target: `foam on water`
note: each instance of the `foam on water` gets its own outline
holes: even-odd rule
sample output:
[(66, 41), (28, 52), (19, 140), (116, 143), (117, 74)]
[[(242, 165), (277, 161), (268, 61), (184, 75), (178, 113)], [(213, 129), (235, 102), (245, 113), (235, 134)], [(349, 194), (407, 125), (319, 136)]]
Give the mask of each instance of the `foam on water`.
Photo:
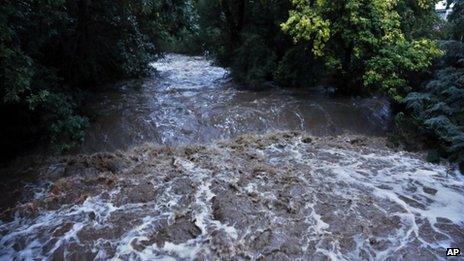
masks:
[(390, 123), (390, 107), (385, 99), (378, 98), (360, 99), (327, 97), (322, 92), (312, 89), (292, 89), (274, 88), (258, 91), (250, 90), (236, 84), (230, 79), (228, 70), (214, 65), (205, 57), (194, 57), (172, 54), (168, 54), (163, 58), (151, 64), (160, 73), (155, 77), (150, 77), (137, 84), (123, 83), (97, 95), (94, 100), (84, 105), (93, 115), (84, 143), (77, 152), (88, 153), (125, 149), (148, 142), (171, 145), (207, 142), (217, 139), (226, 139), (249, 133), (264, 133), (269, 131), (284, 130), (306, 131), (315, 135), (328, 135), (348, 133), (370, 135), (382, 135)]
[[(27, 203), (20, 204), (11, 220), (4, 220), (0, 227), (0, 259), (59, 258), (87, 260), (118, 259), (144, 260), (151, 259), (162, 260), (225, 259), (235, 256), (246, 259), (291, 259), (300, 260), (324, 258), (335, 260), (368, 259), (383, 260), (408, 259), (412, 260), (445, 259), (444, 250), (449, 247), (460, 247), (464, 242), (464, 183), (460, 174), (449, 170), (447, 166), (427, 164), (417, 155), (364, 145), (351, 145), (351, 140), (314, 138), (310, 143), (307, 138), (290, 133), (243, 137), (233, 141), (218, 142), (210, 146), (191, 146), (183, 148), (144, 147), (115, 159), (119, 162), (127, 162), (126, 166), (110, 173), (103, 168), (96, 177), (64, 177), (57, 180), (44, 176), (44, 181), (25, 186), (25, 190), (42, 192), (30, 196), (36, 207), (28, 212)], [(72, 184), (56, 198), (55, 184)], [(91, 162), (102, 157), (95, 154), (84, 161)], [(115, 180), (110, 187), (106, 178), (110, 174)], [(81, 194), (88, 195), (83, 201)]]

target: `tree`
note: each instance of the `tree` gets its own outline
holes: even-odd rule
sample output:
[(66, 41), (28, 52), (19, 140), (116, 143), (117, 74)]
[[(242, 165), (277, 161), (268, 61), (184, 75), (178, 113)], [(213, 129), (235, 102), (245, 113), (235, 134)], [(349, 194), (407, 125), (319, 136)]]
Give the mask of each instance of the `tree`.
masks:
[(320, 70), (320, 62), (309, 56), (309, 49), (300, 44), (294, 44), (289, 36), (284, 34), (279, 25), (288, 18), (288, 12), (292, 3), (288, 0), (253, 1), (247, 0), (240, 1), (228, 0), (198, 0), (197, 7), (199, 17), (200, 37), (209, 51), (221, 65), (231, 68), (232, 77), (244, 86), (258, 89), (268, 87), (269, 83), (276, 82), (283, 86), (292, 87), (308, 87), (313, 86), (321, 76)]
[[(304, 42), (311, 46), (313, 54), (324, 59), (328, 69), (340, 80), (336, 83), (339, 90), (344, 93), (361, 92), (367, 88), (371, 90), (381, 90), (397, 101), (401, 101), (411, 89), (407, 77), (409, 72), (418, 72), (425, 69), (432, 64), (433, 59), (441, 54), (435, 42), (426, 38), (414, 39), (413, 30), (405, 31), (400, 11), (409, 10), (414, 10), (416, 18), (433, 16), (434, 6), (435, 1), (422, 0), (415, 2), (396, 0), (350, 0), (346, 1), (338, 0), (333, 1), (325, 0), (310, 1), (304, 0), (293, 0), (294, 9), (290, 11), (290, 15), (287, 21), (281, 25), (284, 32), (292, 36), (295, 42)], [(403, 8), (408, 2), (413, 8)]]
[(448, 18), (449, 22), (449, 34), (452, 39), (459, 41), (464, 41), (464, 1), (460, 0), (448, 0), (448, 5), (454, 4), (453, 9), (453, 11)]
[(406, 97), (405, 101), (412, 114), (412, 118), (421, 133), (436, 143), (435, 148), (439, 148), (439, 155), (447, 157), (460, 164), (462, 170), (464, 170), (464, 43), (456, 41), (450, 41), (443, 44), (443, 48), (447, 50), (447, 54), (440, 63), (433, 79), (426, 84), (424, 88), (417, 92), (412, 92)]
[(44, 137), (62, 149), (66, 149), (83, 139), (87, 119), (79, 113), (79, 104), (82, 90), (89, 91), (97, 90), (101, 85), (123, 79), (147, 75), (150, 69), (149, 63), (161, 52), (160, 44), (168, 34), (175, 33), (179, 26), (185, 25), (188, 21), (184, 14), (185, 0), (170, 1), (166, 0), (130, 0), (126, 1), (100, 0), (5, 0), (0, 2), (0, 114), (3, 126), (0, 141), (1, 149), (11, 155), (15, 155), (10, 151), (15, 148), (20, 150), (36, 141), (38, 137)]
[(407, 121), (414, 123), (418, 133), (427, 138), (429, 144), (437, 152), (436, 155), (446, 157), (459, 164), (462, 171), (464, 171), (464, 44), (463, 33), (464, 1), (454, 1), (453, 13), (449, 17), (448, 32), (450, 40), (441, 42), (441, 48), (445, 51), (445, 55), (435, 64), (436, 69), (432, 78), (424, 83), (424, 87), (407, 95), (405, 102), (408, 108)]

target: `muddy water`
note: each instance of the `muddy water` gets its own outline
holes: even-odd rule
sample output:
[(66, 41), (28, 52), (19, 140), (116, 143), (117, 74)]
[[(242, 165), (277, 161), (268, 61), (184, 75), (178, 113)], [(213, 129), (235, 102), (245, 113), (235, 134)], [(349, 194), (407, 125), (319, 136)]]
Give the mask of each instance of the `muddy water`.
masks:
[[(159, 145), (142, 145), (123, 151), (78, 155), (19, 163), (16, 168), (0, 170), (0, 175), (13, 173), (17, 179), (0, 184), (0, 260), (321, 260), (445, 260), (446, 247), (464, 247), (464, 178), (446, 166), (426, 163), (420, 155), (393, 150), (385, 146), (385, 140), (376, 136), (383, 134), (388, 123), (389, 108), (379, 99), (329, 99), (317, 93), (274, 89), (262, 92), (240, 90), (228, 79), (226, 70), (212, 66), (204, 58), (169, 55), (165, 59), (153, 65), (160, 71), (160, 77), (146, 80), (138, 89), (122, 83), (118, 90), (102, 93), (99, 102), (88, 105), (96, 115), (80, 152), (113, 151), (152, 141)], [(250, 132), (267, 134), (239, 135)]]
[(328, 98), (315, 91), (298, 91), (275, 88), (260, 92), (239, 89), (230, 81), (227, 70), (214, 66), (203, 57), (191, 57), (179, 55), (167, 55), (166, 58), (152, 64), (159, 72), (159, 77), (148, 79), (136, 87), (130, 84), (121, 84), (115, 90), (102, 93), (95, 103), (87, 105), (94, 117), (84, 144), (79, 152), (111, 151), (117, 149), (123, 149), (146, 142), (152, 142), (160, 144), (178, 144), (204, 142), (231, 137), (246, 133), (262, 133), (275, 130), (292, 130), (305, 131), (315, 135), (331, 135), (345, 133), (352, 133), (368, 135), (381, 135), (389, 126), (389, 108), (385, 101), (374, 99)]
[(393, 151), (385, 147), (381, 140), (361, 137), (316, 138), (296, 133), (270, 133), (264, 136), (243, 136), (234, 140), (182, 147), (143, 146), (124, 153), (78, 156), (37, 166), (31, 170), (42, 179), (23, 188), (21, 203), (11, 210), (12, 217), (3, 217), (0, 226), (0, 260), (31, 260), (32, 258), (60, 260), (271, 260), (446, 260), (445, 251), (448, 247), (462, 247), (464, 243), (464, 181), (461, 175), (444, 167), (426, 163), (417, 155)]

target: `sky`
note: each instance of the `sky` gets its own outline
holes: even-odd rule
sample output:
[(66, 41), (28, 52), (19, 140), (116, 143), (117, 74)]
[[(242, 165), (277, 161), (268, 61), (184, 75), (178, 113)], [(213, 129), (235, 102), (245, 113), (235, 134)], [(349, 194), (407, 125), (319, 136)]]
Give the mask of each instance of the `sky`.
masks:
[[(447, 2), (448, 1), (444, 0), (439, 2), (436, 4), (436, 9), (445, 9), (446, 7)], [(455, 4), (450, 5), (452, 6)]]

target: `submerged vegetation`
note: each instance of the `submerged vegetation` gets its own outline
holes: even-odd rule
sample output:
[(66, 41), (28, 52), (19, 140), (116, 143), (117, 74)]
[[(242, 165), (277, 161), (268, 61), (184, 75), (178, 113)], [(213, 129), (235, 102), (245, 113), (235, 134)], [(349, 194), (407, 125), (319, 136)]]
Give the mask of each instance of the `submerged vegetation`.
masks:
[(38, 142), (52, 142), (62, 151), (82, 141), (88, 120), (82, 112), (80, 103), (105, 84), (128, 78), (142, 77), (149, 73), (149, 63), (164, 52), (175, 52), (210, 55), (219, 64), (230, 69), (235, 80), (243, 85), (257, 90), (276, 85), (284, 87), (309, 88), (313, 86), (326, 86), (343, 95), (384, 94), (394, 105), (398, 128), (405, 138), (418, 133), (429, 146), (434, 147), (436, 156), (445, 156), (463, 165), (464, 145), (463, 122), (463, 1), (448, 1), (455, 6), (447, 22), (439, 18), (435, 11), (436, 0), (402, 0), (382, 1), (340, 0), (332, 1), (282, 0), (260, 1), (238, 0), (168, 0), (92, 1), (88, 0), (68, 1), (27, 0), (17, 1), (5, 0), (0, 5), (0, 58), (1, 92), (0, 113), (4, 119), (1, 140), (2, 150), (14, 154)]

